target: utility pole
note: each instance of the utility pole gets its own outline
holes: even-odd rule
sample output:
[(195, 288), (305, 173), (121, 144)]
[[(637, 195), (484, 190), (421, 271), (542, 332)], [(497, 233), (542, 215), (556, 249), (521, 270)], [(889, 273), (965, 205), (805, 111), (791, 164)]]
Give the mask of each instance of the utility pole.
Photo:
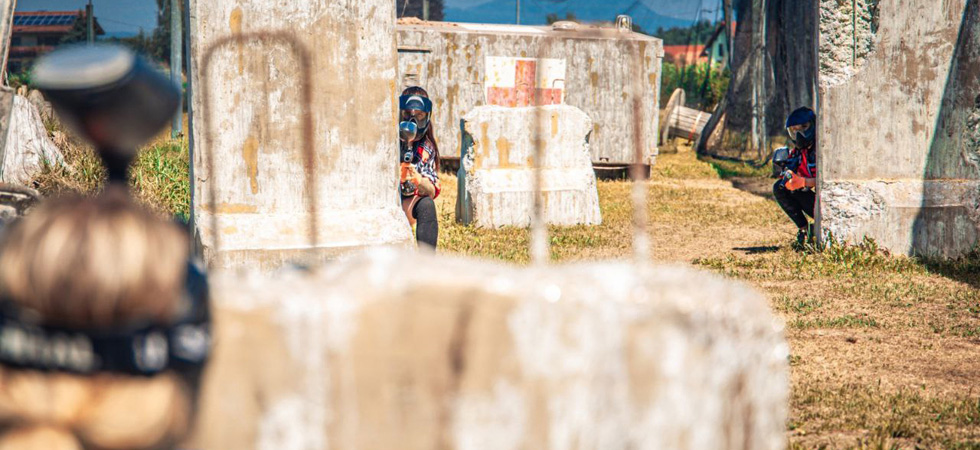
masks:
[(87, 35), (87, 41), (89, 44), (93, 44), (95, 40), (94, 23), (94, 7), (91, 0), (90, 0), (86, 6)]
[[(183, 47), (183, 34), (182, 25), (181, 0), (171, 0), (170, 3), (170, 64), (171, 79), (183, 92), (182, 73), (183, 57), (182, 53)], [(175, 139), (182, 133), (183, 115), (183, 108), (181, 105), (177, 110), (172, 123), (171, 138)]]
[(520, 0), (517, 0), (516, 7), (516, 24), (519, 25), (520, 25)]
[(429, 0), (423, 0), (423, 20), (428, 21), (429, 19)]

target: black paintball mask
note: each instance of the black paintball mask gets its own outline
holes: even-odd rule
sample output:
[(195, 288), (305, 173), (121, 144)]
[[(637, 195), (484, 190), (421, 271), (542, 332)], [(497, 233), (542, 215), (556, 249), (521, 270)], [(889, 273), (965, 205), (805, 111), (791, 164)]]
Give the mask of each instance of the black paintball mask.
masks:
[(111, 373), (135, 376), (153, 376), (172, 369), (191, 388), (198, 386), (201, 374), (210, 354), (211, 344), (210, 310), (207, 278), (198, 263), (188, 262), (186, 280), (178, 318), (168, 324), (135, 324), (127, 328), (110, 331), (66, 327), (43, 323), (34, 311), (21, 307), (10, 299), (0, 298), (0, 363), (6, 367), (51, 372), (65, 372), (84, 376), (102, 373)]
[(791, 113), (786, 122), (786, 129), (789, 136), (789, 140), (799, 148), (809, 148), (814, 144), (816, 137), (816, 115), (812, 109), (805, 107), (801, 107)]
[(406, 143), (410, 143), (415, 141), (420, 137), (424, 135), (429, 127), (430, 115), (432, 111), (432, 102), (427, 98), (417, 95), (404, 95), (399, 98), (399, 113), (400, 117), (399, 130), (400, 140)]

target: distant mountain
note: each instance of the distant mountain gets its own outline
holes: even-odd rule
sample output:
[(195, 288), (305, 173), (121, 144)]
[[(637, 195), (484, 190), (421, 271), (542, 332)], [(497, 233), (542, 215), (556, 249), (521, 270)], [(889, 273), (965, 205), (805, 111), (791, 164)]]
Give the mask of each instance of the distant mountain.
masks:
[[(547, 2), (535, 1), (522, 1), (521, 20), (522, 25), (544, 25), (548, 14), (553, 13), (564, 19), (567, 13), (573, 13), (578, 20), (587, 22), (602, 21), (612, 21), (620, 14), (629, 14), (635, 23), (648, 33), (654, 33), (658, 27), (668, 28), (673, 27), (688, 27), (692, 25), (692, 20), (675, 18), (658, 14), (644, 5), (633, 0), (568, 0), (560, 5), (554, 4), (547, 8), (543, 7)], [(516, 2), (512, 0), (501, 1), (497, 0), (466, 7), (460, 7), (446, 6), (445, 11), (445, 20), (455, 22), (511, 24), (515, 23), (516, 13)]]

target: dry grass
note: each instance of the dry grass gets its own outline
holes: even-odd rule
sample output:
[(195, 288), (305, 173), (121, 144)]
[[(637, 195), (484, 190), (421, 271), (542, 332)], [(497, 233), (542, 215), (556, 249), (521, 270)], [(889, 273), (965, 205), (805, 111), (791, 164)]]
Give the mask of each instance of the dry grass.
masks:
[[(159, 213), (174, 216), (179, 219), (187, 220), (190, 208), (189, 161), (186, 140), (172, 140), (161, 137), (140, 150), (130, 173), (131, 185), (138, 199)], [(48, 166), (34, 179), (34, 185), (42, 194), (49, 196), (70, 193), (93, 193), (102, 187), (106, 174), (98, 158), (91, 147), (75, 138), (70, 137), (55, 131), (54, 140), (62, 150), (66, 164), (62, 166)]]
[[(792, 395), (787, 435), (791, 449), (980, 449), (980, 257), (942, 263), (888, 256), (869, 242), (859, 246), (831, 248), (823, 252), (799, 253), (789, 248), (796, 230), (766, 195), (770, 181), (758, 178), (767, 171), (716, 161), (705, 162), (682, 150), (679, 154), (662, 155), (651, 177), (649, 201), (653, 254), (657, 260), (689, 263), (750, 283), (766, 293), (775, 313), (785, 321), (791, 349)], [(598, 183), (603, 222), (602, 226), (551, 228), (552, 259), (561, 261), (628, 257), (631, 252), (631, 183), (619, 181)], [(514, 228), (488, 230), (462, 226), (454, 222), (456, 177), (443, 174), (443, 194), (437, 201), (440, 218), (440, 251), (522, 263), (528, 262), (528, 231)], [(135, 190), (144, 201), (161, 211), (181, 215), (188, 211), (187, 152), (181, 143), (159, 141), (142, 152), (133, 179)], [(49, 169), (37, 181), (43, 192), (98, 189), (100, 172), (92, 154), (77, 145), (67, 151), (68, 169)], [(754, 188), (739, 191), (733, 185)]]
[[(692, 153), (662, 155), (652, 174), (649, 201), (654, 256), (657, 260), (686, 262), (751, 283), (766, 293), (775, 313), (787, 323), (787, 336), (791, 346), (792, 394), (787, 436), (792, 449), (980, 449), (980, 290), (980, 257), (938, 264), (888, 255), (869, 241), (859, 246), (835, 246), (822, 252), (800, 253), (790, 247), (796, 230), (774, 202), (765, 196), (771, 181), (759, 178), (770, 170), (717, 161), (699, 161)], [(603, 218), (602, 226), (551, 228), (552, 258), (561, 260), (629, 257), (631, 207), (629, 182), (600, 182), (598, 187)], [(455, 177), (443, 176), (444, 194), (439, 200), (442, 250), (523, 263), (528, 260), (526, 229), (483, 230), (454, 224)], [(748, 182), (763, 187), (754, 194), (732, 187)]]

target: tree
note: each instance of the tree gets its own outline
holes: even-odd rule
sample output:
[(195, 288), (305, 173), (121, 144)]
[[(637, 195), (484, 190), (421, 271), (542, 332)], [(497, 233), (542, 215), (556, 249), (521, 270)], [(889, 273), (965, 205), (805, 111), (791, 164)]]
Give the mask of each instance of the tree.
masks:
[(65, 44), (83, 42), (87, 40), (87, 18), (84, 10), (80, 10), (78, 18), (73, 24), (72, 28), (69, 33), (62, 37), (58, 44)]
[[(423, 0), (396, 0), (397, 13), (398, 17), (412, 17), (423, 18)], [(444, 20), (444, 4), (443, 0), (429, 0), (429, 20), (434, 21), (440, 21)]]
[(667, 29), (660, 27), (652, 35), (663, 40), (663, 45), (704, 45), (716, 29), (717, 25), (713, 24), (708, 20), (703, 20), (694, 24), (690, 27), (674, 27)]

